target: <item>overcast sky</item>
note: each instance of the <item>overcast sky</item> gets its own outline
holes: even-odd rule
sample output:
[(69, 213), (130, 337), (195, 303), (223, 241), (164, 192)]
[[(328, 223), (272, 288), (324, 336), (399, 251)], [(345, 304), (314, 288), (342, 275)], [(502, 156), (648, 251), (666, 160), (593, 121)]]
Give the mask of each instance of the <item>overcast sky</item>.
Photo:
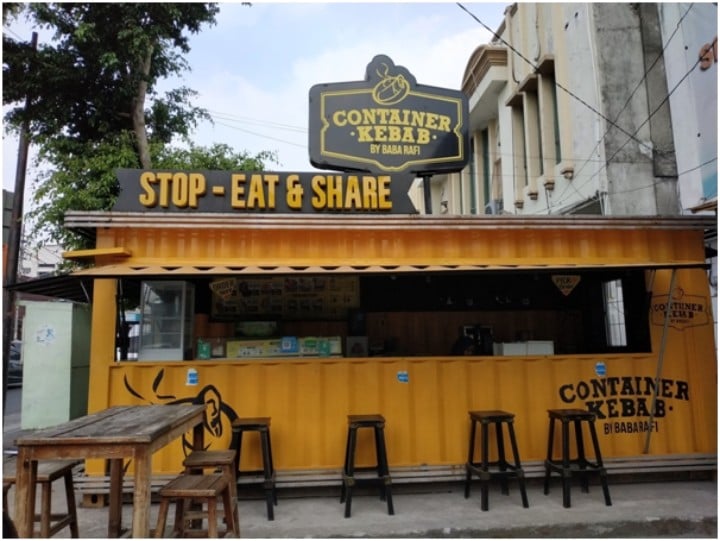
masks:
[[(182, 83), (198, 92), (195, 104), (208, 110), (215, 119), (215, 125), (204, 123), (192, 134), (195, 144), (206, 146), (219, 142), (252, 154), (265, 150), (277, 151), (280, 163), (266, 168), (282, 171), (313, 171), (308, 156), (308, 92), (314, 84), (364, 80), (366, 65), (378, 54), (384, 54), (410, 71), (419, 84), (458, 89), (470, 55), (480, 45), (490, 42), (491, 34), (454, 2), (427, 3), (423, 2), (394, 3), (378, 2), (352, 3), (281, 3), (253, 2), (250, 7), (235, 3), (221, 3), (216, 25), (190, 38), (191, 51), (187, 57), (192, 70), (184, 76)], [(507, 3), (486, 3), (468, 2), (462, 4), (491, 29), (498, 30)], [(4, 135), (3, 156), (4, 188), (13, 191), (15, 183), (17, 140)], [(13, 37), (29, 40), (32, 29), (25, 25), (15, 25), (9, 29)], [(32, 189), (32, 170), (28, 170), (26, 192)], [(175, 81), (161, 83), (160, 88), (171, 88)]]

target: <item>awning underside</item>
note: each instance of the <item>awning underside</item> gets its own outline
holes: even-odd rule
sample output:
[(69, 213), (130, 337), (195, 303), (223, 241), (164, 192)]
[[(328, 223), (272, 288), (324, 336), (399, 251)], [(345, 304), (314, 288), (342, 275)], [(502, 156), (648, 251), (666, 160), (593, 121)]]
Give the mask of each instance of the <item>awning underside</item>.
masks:
[(203, 266), (145, 265), (133, 265), (121, 264), (90, 268), (75, 272), (74, 276), (91, 277), (118, 277), (143, 276), (163, 277), (228, 275), (245, 274), (250, 275), (261, 274), (288, 274), (359, 273), (381, 273), (394, 272), (399, 273), (430, 272), (483, 271), (518, 271), (559, 270), (566, 271), (623, 269), (627, 268), (640, 269), (704, 268), (707, 264), (691, 261), (686, 262), (666, 263), (651, 262), (634, 264), (523, 264), (511, 265), (490, 264), (458, 265), (353, 265), (331, 266)]
[(42, 278), (20, 282), (4, 287), (10, 291), (39, 295), (82, 303), (91, 303), (94, 279), (107, 278), (132, 279), (138, 280), (149, 279), (190, 279), (202, 277), (237, 275), (333, 274), (355, 274), (469, 272), (511, 272), (534, 271), (608, 271), (628, 269), (645, 269), (649, 270), (695, 268), (707, 268), (707, 264), (694, 261), (669, 263), (650, 262), (633, 264), (529, 264), (507, 265), (492, 264), (486, 265), (365, 265), (321, 266), (206, 266), (138, 265), (118, 264), (89, 268), (62, 275)]

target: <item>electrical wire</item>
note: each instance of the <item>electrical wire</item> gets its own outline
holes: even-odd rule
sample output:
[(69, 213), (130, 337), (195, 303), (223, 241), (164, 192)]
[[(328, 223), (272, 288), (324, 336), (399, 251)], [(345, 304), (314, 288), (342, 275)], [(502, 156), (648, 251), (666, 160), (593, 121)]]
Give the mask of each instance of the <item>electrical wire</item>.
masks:
[[(646, 80), (649, 73), (664, 56), (665, 51), (678, 31), (682, 23), (694, 5), (692, 2), (688, 8), (679, 20), (674, 30), (664, 45), (661, 51), (650, 65), (636, 85), (619, 111), (615, 119), (616, 122), (619, 121), (620, 117), (631, 101), (635, 94)], [(610, 131), (608, 127), (605, 132), (598, 141), (590, 153), (587, 161), (584, 162), (574, 174), (579, 177), (584, 168), (600, 145), (605, 139)]]
[[(575, 183), (570, 183), (559, 197), (564, 195), (568, 188), (572, 187), (577, 194), (582, 197), (579, 189), (591, 181), (604, 170), (617, 154), (631, 141), (635, 141), (652, 152), (666, 153), (667, 151), (653, 149), (643, 142), (637, 139), (636, 135), (665, 104), (677, 89), (697, 66), (700, 62), (699, 58), (686, 74), (681, 78), (667, 95), (649, 115), (641, 125), (631, 134), (601, 113), (555, 80), (555, 85), (587, 107), (621, 132), (628, 136), (628, 138), (599, 169), (579, 186)], [(647, 70), (627, 100), (620, 113), (626, 108), (633, 96), (647, 76), (650, 71), (659, 60), (693, 5), (691, 4), (679, 21), (673, 33), (667, 41), (662, 51)], [(460, 3), (456, 4), (493, 35), (495, 39), (502, 43), (537, 71), (537, 67), (466, 8)], [(652, 185), (640, 188), (634, 188), (616, 193), (626, 193), (651, 188), (657, 184), (655, 181)], [(715, 158), (679, 174), (679, 176), (713, 162)], [(599, 144), (609, 134), (609, 128), (598, 142), (590, 155), (591, 157)], [(565, 200), (561, 199), (550, 206), (556, 207), (562, 204)], [(601, 161), (588, 158), (584, 162), (581, 168), (591, 161)], [(712, 46), (717, 42), (717, 36), (713, 41)]]
[[(634, 138), (631, 134), (577, 95), (556, 80), (554, 82), (556, 87), (561, 89), (584, 106), (613, 126), (624, 134)], [(537, 72), (538, 67), (529, 60), (520, 52), (496, 33), (476, 16), (466, 8), (463, 4), (458, 2), (457, 5), (467, 13), (477, 22), (492, 34), (498, 41), (502, 43), (533, 68), (533, 72)], [(650, 147), (642, 141), (636, 140), (639, 145), (644, 146), (650, 151), (657, 150)]]
[[(679, 87), (695, 69), (703, 59), (699, 58), (693, 65), (673, 87), (665, 97), (649, 115), (645, 121), (638, 126), (633, 135), (626, 140), (606, 161), (600, 168), (583, 182), (580, 186), (584, 186), (595, 178), (612, 163), (614, 158), (625, 148), (630, 141), (634, 140), (634, 136), (638, 133), (665, 104)], [(718, 41), (716, 36), (711, 45), (713, 45)]]
[(308, 146), (305, 144), (295, 143), (293, 142), (277, 138), (256, 132), (242, 128), (229, 124), (219, 121), (215, 121), (216, 124), (220, 125), (239, 131), (263, 138), (302, 148), (306, 148)]

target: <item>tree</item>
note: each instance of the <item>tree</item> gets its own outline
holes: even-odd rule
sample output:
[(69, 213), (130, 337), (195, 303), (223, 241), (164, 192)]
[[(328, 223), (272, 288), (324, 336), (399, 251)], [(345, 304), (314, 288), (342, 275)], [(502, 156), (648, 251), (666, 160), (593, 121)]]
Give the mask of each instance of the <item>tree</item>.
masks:
[[(30, 216), (35, 221), (34, 231), (44, 229), (52, 239), (66, 244), (68, 248), (84, 247), (83, 241), (62, 228), (66, 210), (106, 210), (111, 208), (118, 191), (114, 168), (152, 168), (154, 159), (165, 160), (182, 155), (189, 159), (193, 152), (209, 160), (216, 152), (226, 152), (227, 161), (242, 169), (247, 159), (251, 165), (261, 164), (263, 159), (274, 159), (271, 153), (262, 153), (255, 157), (232, 153), (228, 147), (218, 146), (203, 150), (191, 146), (191, 151), (174, 151), (167, 148), (175, 138), (186, 139), (200, 120), (209, 118), (206, 111), (191, 104), (195, 92), (185, 87), (176, 88), (162, 95), (156, 91), (157, 81), (190, 69), (182, 55), (189, 51), (188, 34), (198, 33), (202, 26), (214, 24), (219, 8), (211, 3), (30, 3), (23, 12), (34, 24), (54, 30), (53, 42), (33, 50), (28, 43), (13, 40), (3, 32), (3, 105), (16, 105), (5, 116), (9, 130), (17, 130), (25, 118), (29, 121), (30, 139), (38, 149), (38, 160), (47, 166), (36, 183), (35, 203), (39, 203)], [(18, 16), (18, 4), (3, 4), (3, 21)], [(30, 106), (27, 112), (20, 105), (30, 95)], [(176, 162), (178, 169), (191, 166)]]
[[(137, 168), (137, 161), (131, 132), (125, 132), (99, 142), (86, 143), (80, 152), (67, 152), (61, 147), (53, 147), (54, 154), (47, 159), (60, 167), (42, 174), (35, 195), (36, 200), (53, 201), (52, 205), (41, 205), (29, 213), (37, 231), (44, 223), (59, 224), (49, 230), (50, 237), (61, 245), (75, 249), (92, 248), (88, 238), (60, 226), (67, 210), (109, 210), (114, 202), (118, 192), (115, 170), (119, 168)], [(266, 150), (254, 156), (244, 152), (236, 152), (226, 144), (215, 144), (209, 147), (203, 147), (190, 144), (187, 149), (156, 143), (150, 145), (150, 156), (157, 169), (169, 169), (246, 170), (263, 170), (267, 162), (277, 163), (277, 155)]]
[[(213, 4), (119, 3), (31, 3), (26, 14), (39, 26), (54, 29), (54, 43), (41, 46), (35, 54), (26, 43), (15, 42), (3, 34), (3, 104), (16, 103), (31, 95), (30, 132), (32, 139), (40, 143), (61, 138), (80, 143), (102, 139), (106, 135), (126, 131), (134, 133), (139, 166), (150, 168), (148, 137), (168, 143), (173, 135), (185, 136), (200, 118), (207, 117), (204, 111), (189, 104), (194, 92), (182, 86), (159, 97), (154, 89), (158, 80), (187, 71), (188, 67), (182, 55), (189, 51), (188, 37), (183, 32), (197, 33), (203, 24), (214, 24), (218, 8)], [(19, 106), (9, 112), (6, 119), (11, 127), (20, 125), (25, 113)], [(145, 109), (145, 101), (150, 101), (150, 109)]]

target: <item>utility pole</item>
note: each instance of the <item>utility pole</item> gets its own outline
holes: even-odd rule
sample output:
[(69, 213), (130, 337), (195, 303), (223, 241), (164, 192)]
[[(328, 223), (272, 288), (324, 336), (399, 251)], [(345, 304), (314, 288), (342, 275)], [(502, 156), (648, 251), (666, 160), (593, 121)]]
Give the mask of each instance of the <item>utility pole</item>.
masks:
[[(29, 121), (27, 115), (21, 126), (15, 180), (15, 186), (8, 241), (7, 260), (3, 285), (7, 286), (16, 283), (22, 226), (22, 221), (24, 201), (24, 191), (29, 144)], [(3, 288), (3, 411), (6, 405), (10, 344), (12, 337), (13, 322), (15, 309), (15, 293)], [(33, 31), (31, 42), (32, 51), (37, 51), (38, 34)], [(30, 108), (30, 96), (26, 95), (25, 112), (28, 113)]]

